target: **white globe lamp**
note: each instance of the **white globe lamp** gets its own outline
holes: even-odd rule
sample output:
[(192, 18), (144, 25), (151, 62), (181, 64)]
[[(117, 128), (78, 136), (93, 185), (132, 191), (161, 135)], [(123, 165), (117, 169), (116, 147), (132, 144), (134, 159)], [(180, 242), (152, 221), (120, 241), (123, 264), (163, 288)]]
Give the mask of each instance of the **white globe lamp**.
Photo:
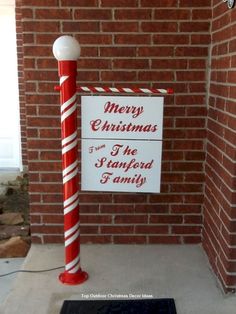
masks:
[(66, 35), (65, 35), (56, 39), (53, 45), (53, 53), (55, 57), (58, 61), (63, 61), (76, 60), (79, 58), (80, 54), (80, 47), (79, 43), (74, 37)]

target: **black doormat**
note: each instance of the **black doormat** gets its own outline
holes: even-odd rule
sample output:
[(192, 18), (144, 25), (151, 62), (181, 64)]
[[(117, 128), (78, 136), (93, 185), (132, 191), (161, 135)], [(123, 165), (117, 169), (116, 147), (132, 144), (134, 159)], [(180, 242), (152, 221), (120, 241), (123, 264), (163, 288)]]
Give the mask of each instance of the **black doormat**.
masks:
[(140, 299), (138, 300), (80, 300), (82, 301), (74, 300), (70, 301), (68, 300), (64, 301), (60, 314), (121, 314), (177, 314), (174, 299)]

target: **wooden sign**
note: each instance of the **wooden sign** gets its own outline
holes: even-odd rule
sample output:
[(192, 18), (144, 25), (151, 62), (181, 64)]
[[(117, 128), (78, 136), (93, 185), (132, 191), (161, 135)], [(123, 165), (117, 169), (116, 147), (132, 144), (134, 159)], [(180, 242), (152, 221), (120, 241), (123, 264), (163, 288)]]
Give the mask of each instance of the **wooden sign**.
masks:
[(162, 143), (163, 97), (131, 97), (117, 96), (113, 97), (109, 96), (82, 96), (82, 166), (81, 189), (91, 191), (108, 191), (131, 192), (151, 192), (156, 193), (160, 192), (161, 165)]

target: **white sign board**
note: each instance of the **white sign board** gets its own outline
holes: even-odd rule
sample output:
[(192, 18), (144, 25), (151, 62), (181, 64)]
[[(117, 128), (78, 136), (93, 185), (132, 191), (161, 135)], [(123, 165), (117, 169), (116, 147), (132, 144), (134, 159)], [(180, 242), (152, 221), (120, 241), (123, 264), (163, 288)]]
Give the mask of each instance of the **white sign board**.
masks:
[(113, 139), (117, 138), (122, 139), (149, 139), (162, 140), (163, 101), (163, 97), (137, 97), (113, 96), (115, 97), (107, 96), (82, 96), (82, 138), (102, 138)]
[(160, 192), (161, 155), (162, 141), (142, 141), (120, 140), (83, 139), (82, 142), (82, 190), (101, 191), (143, 192)]
[(151, 192), (156, 193), (160, 192), (161, 161), (162, 147), (163, 103), (163, 97), (150, 97), (100, 96), (82, 96), (82, 166), (81, 189), (91, 191), (108, 191), (131, 192)]

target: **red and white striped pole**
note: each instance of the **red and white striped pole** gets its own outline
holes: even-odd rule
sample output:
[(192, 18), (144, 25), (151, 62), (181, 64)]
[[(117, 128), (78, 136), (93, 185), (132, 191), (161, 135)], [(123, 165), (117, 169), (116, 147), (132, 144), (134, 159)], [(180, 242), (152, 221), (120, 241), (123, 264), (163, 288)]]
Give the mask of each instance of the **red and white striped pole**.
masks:
[(63, 187), (64, 205), (64, 226), (65, 248), (65, 271), (59, 275), (59, 279), (63, 284), (74, 285), (82, 283), (88, 278), (88, 274), (81, 269), (80, 262), (80, 231), (79, 208), (78, 170), (78, 148), (77, 125), (77, 111), (76, 90), (77, 60), (80, 54), (80, 47), (78, 42), (71, 36), (61, 36), (54, 42), (53, 49), (54, 56), (58, 60), (58, 64), (60, 81), (61, 122), (62, 146)]

